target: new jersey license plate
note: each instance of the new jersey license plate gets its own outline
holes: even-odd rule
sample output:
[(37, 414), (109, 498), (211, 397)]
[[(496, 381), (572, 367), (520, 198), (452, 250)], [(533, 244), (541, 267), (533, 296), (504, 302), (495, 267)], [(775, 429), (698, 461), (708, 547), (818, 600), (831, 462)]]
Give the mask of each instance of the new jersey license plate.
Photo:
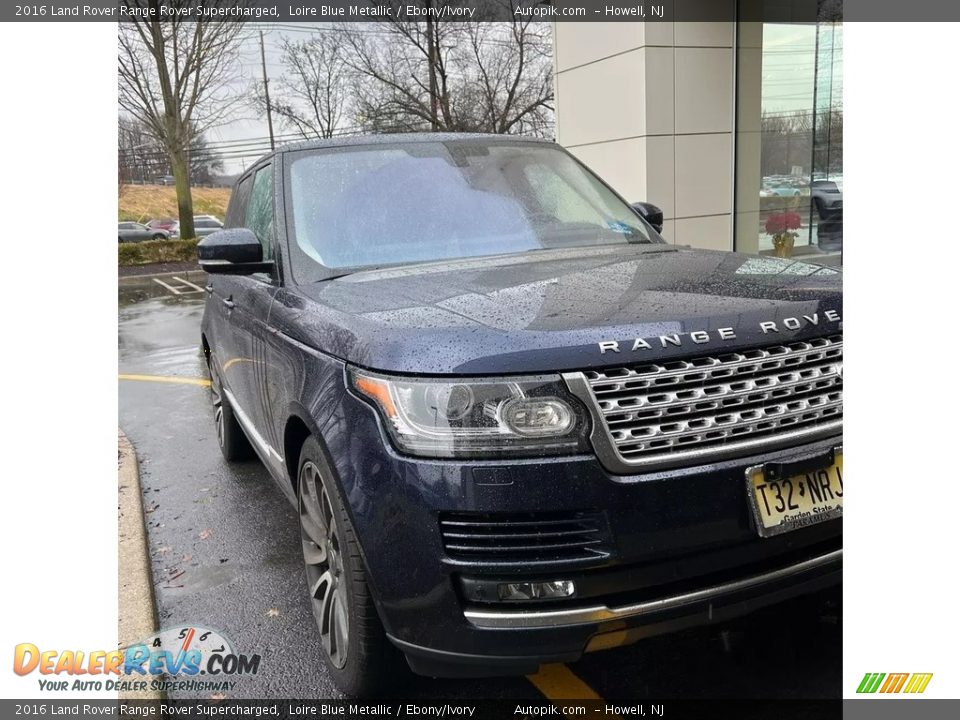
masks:
[(752, 508), (758, 531), (761, 536), (775, 535), (842, 516), (843, 501), (842, 452), (836, 451), (831, 465), (786, 477), (772, 477), (763, 466), (752, 467), (747, 472), (748, 499)]

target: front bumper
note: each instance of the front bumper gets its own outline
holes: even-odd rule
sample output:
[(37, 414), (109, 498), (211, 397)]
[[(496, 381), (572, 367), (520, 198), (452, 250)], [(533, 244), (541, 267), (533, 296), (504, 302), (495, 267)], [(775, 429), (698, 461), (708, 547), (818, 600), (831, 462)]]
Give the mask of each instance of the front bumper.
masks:
[[(521, 631), (536, 639), (533, 655), (498, 655), (436, 649), (409, 643), (390, 636), (391, 641), (405, 653), (412, 669), (420, 674), (437, 677), (476, 677), (535, 673), (541, 664), (576, 661), (582, 654), (627, 645), (645, 638), (736, 618), (764, 607), (839, 584), (842, 571), (842, 550), (837, 550), (780, 569), (693, 591), (624, 606), (591, 606), (552, 611), (498, 611), (466, 610), (464, 614), (477, 628), (499, 631), (505, 644), (514, 647)], [(558, 630), (574, 629), (575, 637)]]
[[(339, 484), (359, 540), (380, 615), (390, 639), (405, 652), (413, 670), (432, 676), (473, 676), (530, 673), (542, 663), (573, 661), (585, 652), (625, 644), (647, 636), (726, 619), (840, 582), (842, 520), (838, 519), (765, 539), (757, 534), (745, 494), (744, 471), (749, 466), (771, 461), (784, 461), (820, 453), (841, 443), (833, 437), (798, 447), (702, 466), (634, 475), (611, 475), (594, 456), (502, 461), (435, 461), (402, 457), (393, 451), (372, 408), (346, 392), (323, 432), (329, 451), (330, 472)], [(495, 523), (504, 518), (568, 517), (593, 517), (599, 542), (581, 555), (533, 558), (453, 552), (450, 537), (441, 530), (441, 518), (477, 518)], [(526, 605), (466, 598), (464, 580), (508, 581), (573, 580), (578, 590), (573, 598)]]
[(638, 602), (615, 606), (599, 605), (576, 606), (562, 609), (523, 610), (468, 608), (463, 612), (468, 621), (479, 628), (506, 629), (554, 628), (564, 626), (591, 625), (601, 626), (616, 621), (656, 616), (677, 609), (723, 601), (741, 592), (747, 593), (771, 587), (778, 583), (792, 584), (793, 579), (807, 580), (840, 567), (843, 550), (834, 550), (775, 569), (713, 584), (696, 589)]

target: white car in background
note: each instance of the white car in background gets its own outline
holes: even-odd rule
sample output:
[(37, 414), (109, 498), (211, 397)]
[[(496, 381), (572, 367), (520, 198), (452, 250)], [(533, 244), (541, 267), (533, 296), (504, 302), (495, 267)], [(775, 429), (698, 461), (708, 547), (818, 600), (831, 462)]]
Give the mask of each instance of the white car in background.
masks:
[[(203, 238), (223, 228), (223, 222), (216, 217), (211, 215), (198, 215), (194, 217), (194, 229), (196, 238)], [(171, 236), (180, 237), (180, 225), (178, 221), (171, 229)]]

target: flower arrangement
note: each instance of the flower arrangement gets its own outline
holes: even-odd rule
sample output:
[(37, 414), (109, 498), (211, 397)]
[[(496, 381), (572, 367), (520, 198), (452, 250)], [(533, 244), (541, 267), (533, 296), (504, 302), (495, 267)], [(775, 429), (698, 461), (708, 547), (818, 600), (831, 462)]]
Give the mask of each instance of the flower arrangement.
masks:
[(793, 231), (801, 228), (801, 217), (799, 213), (790, 211), (775, 213), (768, 216), (765, 223), (765, 232), (773, 237), (774, 253), (777, 257), (791, 257), (794, 241), (799, 234)]

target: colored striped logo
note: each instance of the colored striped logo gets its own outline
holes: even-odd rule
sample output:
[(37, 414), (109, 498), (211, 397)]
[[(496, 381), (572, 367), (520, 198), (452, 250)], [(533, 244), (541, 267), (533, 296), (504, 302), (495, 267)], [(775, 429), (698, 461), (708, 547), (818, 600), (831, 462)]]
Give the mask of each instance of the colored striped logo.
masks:
[(866, 673), (863, 678), (856, 692), (865, 694), (882, 693), (903, 693), (916, 694), (923, 693), (933, 676), (933, 673)]

